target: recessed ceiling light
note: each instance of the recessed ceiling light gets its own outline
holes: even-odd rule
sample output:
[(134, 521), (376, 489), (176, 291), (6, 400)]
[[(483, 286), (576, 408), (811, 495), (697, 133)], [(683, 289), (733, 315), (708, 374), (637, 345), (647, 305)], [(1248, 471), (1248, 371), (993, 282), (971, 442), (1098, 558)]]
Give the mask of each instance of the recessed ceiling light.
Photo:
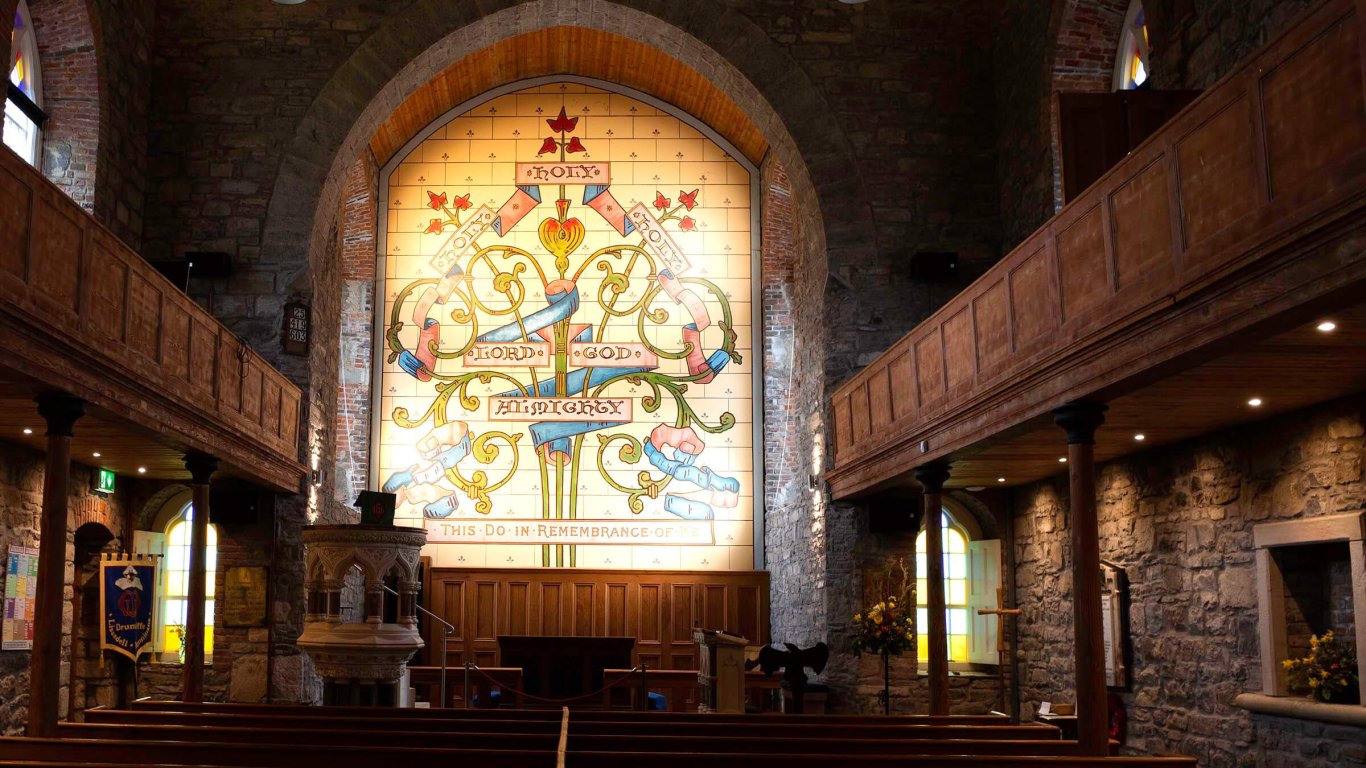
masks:
[(1252, 407), (1259, 407), (1263, 404), (1263, 400), (1259, 397), (1253, 397), (1248, 400), (1247, 404)]
[(93, 457), (97, 458), (101, 457), (102, 453), (97, 451), (92, 453)]
[(146, 467), (138, 467), (137, 472), (140, 474), (145, 474), (147, 470)]
[(1319, 323), (1316, 327), (1318, 331), (1326, 333), (1331, 332), (1337, 328), (1336, 323), (1330, 320), (1326, 320)]
[(1061, 457), (1058, 459), (1059, 463), (1065, 463), (1069, 460), (1065, 457)]
[(30, 428), (24, 428), (23, 430), (23, 434), (27, 435), (31, 435), (34, 431)]
[(276, 4), (285, 5), (295, 5), (302, 4), (306, 0), (273, 0)]
[(965, 489), (970, 492), (979, 492), (985, 490), (985, 486), (970, 486)]
[(1006, 482), (1006, 478), (1004, 477), (998, 477), (997, 480), (998, 483), (1002, 483)]
[(1146, 435), (1142, 433), (1138, 433), (1133, 436), (1133, 440), (1141, 442), (1146, 439)]

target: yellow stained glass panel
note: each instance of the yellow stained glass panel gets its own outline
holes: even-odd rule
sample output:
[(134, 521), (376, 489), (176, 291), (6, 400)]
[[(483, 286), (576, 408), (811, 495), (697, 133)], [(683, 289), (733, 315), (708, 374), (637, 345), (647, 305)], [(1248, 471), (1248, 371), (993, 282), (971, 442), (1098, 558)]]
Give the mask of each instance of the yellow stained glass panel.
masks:
[(726, 151), (686, 122), (645, 101), (581, 82), (544, 84), (495, 97), (448, 121), (411, 150), (388, 175), (382, 308), (385, 348), (374, 356), (380, 368), (378, 484), (398, 496), (397, 523), (427, 528), (429, 554), (435, 566), (725, 570), (753, 568), (754, 497), (753, 382), (758, 309), (752, 303), (754, 242), (751, 174)]

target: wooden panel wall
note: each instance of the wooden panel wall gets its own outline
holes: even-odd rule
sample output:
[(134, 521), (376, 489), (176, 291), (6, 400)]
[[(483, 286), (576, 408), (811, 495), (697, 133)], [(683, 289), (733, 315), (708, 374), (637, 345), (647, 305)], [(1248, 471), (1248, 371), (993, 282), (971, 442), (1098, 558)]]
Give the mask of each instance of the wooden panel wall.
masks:
[[(661, 669), (696, 669), (697, 658), (691, 634), (696, 626), (739, 633), (758, 645), (769, 642), (769, 584), (767, 572), (621, 571), (566, 569), (475, 569), (433, 568), (425, 579), (424, 607), (456, 626), (456, 634), (448, 640), (447, 665), (458, 668), (468, 659), (483, 667), (500, 666), (496, 638), (500, 635), (628, 636), (637, 638), (635, 662)], [(440, 636), (426, 626), (424, 657), (430, 665), (439, 665)]]
[(299, 389), (35, 170), (8, 150), (0, 150), (0, 319), (0, 330), (38, 344), (45, 353), (34, 360), (16, 359), (14, 347), (5, 365), (90, 401), (177, 442), (213, 453), (246, 474), (283, 490), (297, 491), (304, 471), (298, 460)]
[[(1345, 286), (1345, 263), (1361, 257), (1359, 250), (1292, 266), (1298, 242), (1306, 248), (1346, 237), (1362, 220), (1366, 187), (1366, 105), (1363, 100), (1362, 23), (1351, 0), (1330, 0), (1210, 89), (969, 287), (832, 394), (830, 412), (834, 425), (834, 468), (826, 475), (836, 499), (871, 489), (920, 464), (1019, 425), (1060, 404), (1199, 348), (1269, 315), (1271, 301), (1305, 301)], [(1264, 308), (1218, 306), (1213, 297), (1247, 283), (1247, 275), (1294, 268), (1303, 297), (1261, 297)], [(1186, 325), (1158, 336), (1156, 327), (1174, 320)], [(884, 393), (890, 375), (892, 407)], [(1183, 309), (1204, 301), (1200, 311)]]

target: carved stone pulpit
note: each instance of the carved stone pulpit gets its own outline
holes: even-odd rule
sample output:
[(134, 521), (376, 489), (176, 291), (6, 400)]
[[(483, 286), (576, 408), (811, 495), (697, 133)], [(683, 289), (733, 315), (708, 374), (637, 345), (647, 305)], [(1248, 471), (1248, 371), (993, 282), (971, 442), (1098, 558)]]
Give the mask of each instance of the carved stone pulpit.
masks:
[(370, 525), (323, 525), (305, 527), (307, 605), (304, 630), (297, 644), (307, 652), (324, 682), (324, 705), (398, 706), (405, 699), (407, 663), (423, 645), (418, 630), (416, 612), (419, 587), (419, 557), (427, 535), (422, 528)]
[(698, 646), (699, 671), (698, 676), (701, 692), (699, 704), (699, 712), (740, 713), (745, 712), (745, 649), (748, 644), (748, 639), (716, 630), (699, 629), (694, 630), (693, 636)]

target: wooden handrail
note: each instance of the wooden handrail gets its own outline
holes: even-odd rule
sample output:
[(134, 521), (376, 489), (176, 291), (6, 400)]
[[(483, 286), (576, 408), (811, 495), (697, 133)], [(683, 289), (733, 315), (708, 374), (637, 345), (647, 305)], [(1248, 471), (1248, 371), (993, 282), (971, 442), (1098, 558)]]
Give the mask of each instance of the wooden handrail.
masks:
[(305, 470), (299, 459), (300, 389), (38, 172), (11, 151), (0, 151), (0, 334), (7, 344), (6, 366), (49, 387), (67, 391), (146, 432), (157, 433), (169, 445), (213, 453), (238, 474), (283, 491), (299, 491)]

